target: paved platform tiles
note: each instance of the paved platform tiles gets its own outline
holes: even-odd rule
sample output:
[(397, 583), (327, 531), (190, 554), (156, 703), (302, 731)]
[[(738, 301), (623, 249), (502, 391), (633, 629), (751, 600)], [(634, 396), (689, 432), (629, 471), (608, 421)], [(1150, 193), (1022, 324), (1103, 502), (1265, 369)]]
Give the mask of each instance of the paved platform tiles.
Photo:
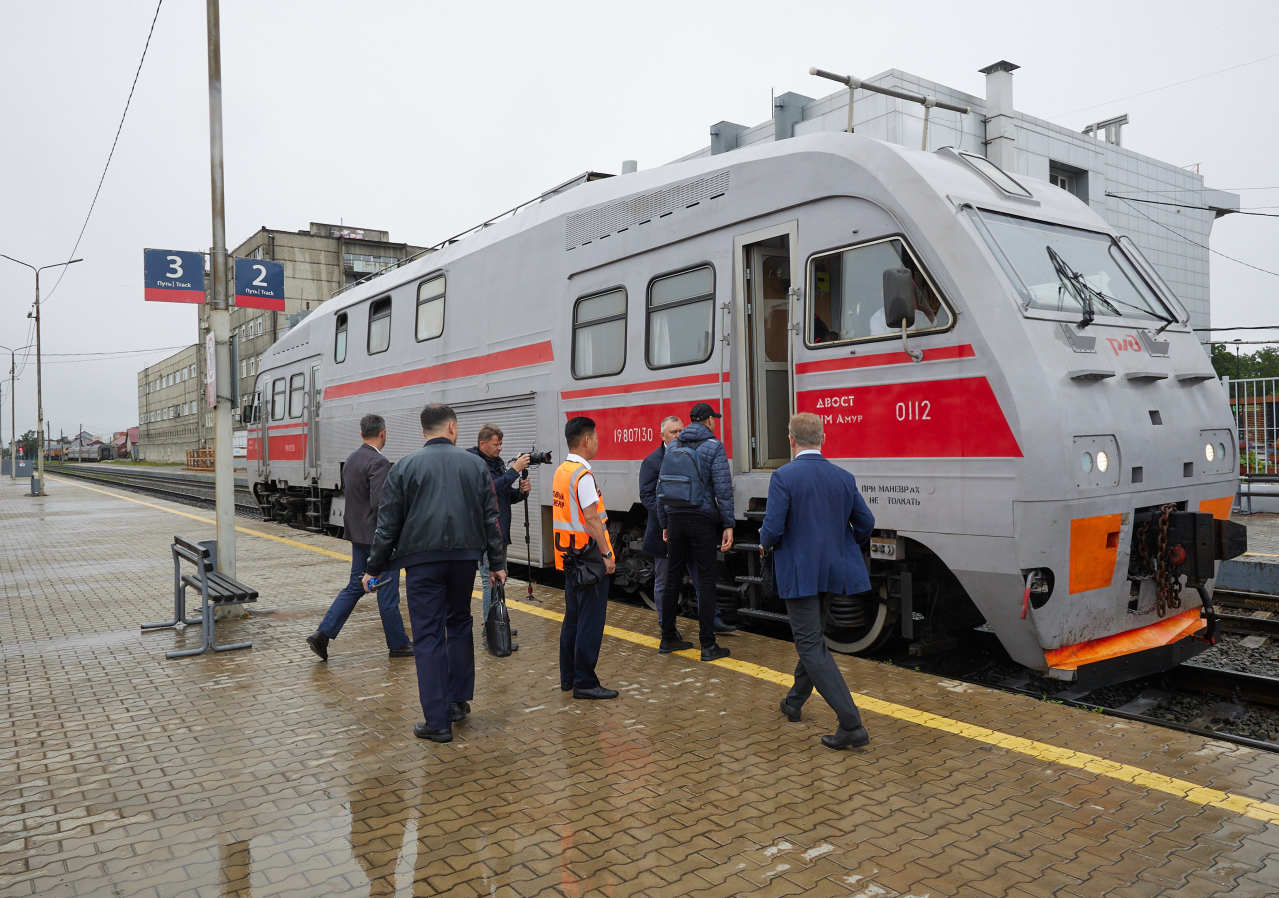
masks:
[(534, 603), (511, 603), (523, 650), (507, 660), (480, 654), (474, 716), (443, 746), (414, 739), (409, 728), (419, 717), (412, 660), (388, 658), (374, 604), (363, 601), (322, 665), (303, 644), (346, 574), (342, 542), (258, 522), (240, 528), (238, 575), (262, 593), (258, 615), (218, 625), (221, 640), (253, 639), (253, 650), (169, 661), (163, 651), (199, 641), (196, 629), (141, 634), (137, 622), (164, 618), (171, 598), (170, 537), (210, 538), (211, 513), (52, 477), (46, 499), (0, 483), (0, 657), (5, 701), (0, 726), (0, 895), (799, 895), (927, 896), (1273, 895), (1279, 892), (1279, 756), (992, 692), (854, 658), (838, 659), (865, 712), (873, 743), (866, 751), (831, 753), (816, 740), (835, 726), (832, 713), (815, 698), (800, 724), (787, 724), (775, 708), (795, 656), (789, 644), (753, 634), (724, 637), (735, 656), (713, 664), (654, 653), (652, 612), (613, 602), (601, 665), (604, 682), (623, 691), (618, 702), (576, 702), (557, 689), (558, 592), (538, 587)]

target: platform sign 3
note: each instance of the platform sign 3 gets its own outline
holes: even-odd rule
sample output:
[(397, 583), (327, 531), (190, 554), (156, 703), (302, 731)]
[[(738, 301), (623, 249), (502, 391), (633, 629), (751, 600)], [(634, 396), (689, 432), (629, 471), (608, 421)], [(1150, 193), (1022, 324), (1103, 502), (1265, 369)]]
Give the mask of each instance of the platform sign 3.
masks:
[(264, 260), (235, 258), (234, 262), (235, 280), (235, 306), (245, 308), (253, 308), (277, 311), (285, 311), (284, 272), (282, 263)]
[(161, 249), (144, 249), (144, 299), (148, 301), (176, 302), (200, 304), (205, 303), (204, 255), (200, 252), (181, 251)]

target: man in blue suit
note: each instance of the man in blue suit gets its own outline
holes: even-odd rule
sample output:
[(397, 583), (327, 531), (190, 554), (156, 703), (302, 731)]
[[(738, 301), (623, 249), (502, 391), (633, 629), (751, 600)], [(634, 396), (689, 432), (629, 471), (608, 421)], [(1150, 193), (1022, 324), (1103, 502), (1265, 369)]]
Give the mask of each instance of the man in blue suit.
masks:
[(853, 475), (826, 460), (819, 451), (825, 439), (820, 416), (802, 412), (789, 419), (789, 437), (793, 460), (771, 475), (765, 518), (760, 531), (761, 556), (766, 548), (775, 547), (774, 566), (779, 595), (785, 600), (799, 659), (792, 688), (781, 704), (782, 713), (792, 722), (801, 720), (801, 707), (815, 688), (836, 712), (840, 726), (834, 734), (821, 736), (822, 744), (834, 750), (867, 745), (870, 740), (848, 688), (825, 643), (822, 628), (822, 599), (825, 594), (849, 595), (867, 592), (871, 584), (859, 544), (869, 538), (875, 518), (862, 498)]

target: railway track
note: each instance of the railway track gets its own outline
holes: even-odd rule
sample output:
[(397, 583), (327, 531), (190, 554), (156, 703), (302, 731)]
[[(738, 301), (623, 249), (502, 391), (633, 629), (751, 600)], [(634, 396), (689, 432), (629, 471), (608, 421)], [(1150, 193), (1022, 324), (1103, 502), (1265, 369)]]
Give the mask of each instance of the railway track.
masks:
[[(123, 469), (106, 470), (101, 467), (70, 465), (45, 465), (49, 473), (126, 489), (201, 507), (213, 507), (215, 503), (213, 482), (197, 475)], [(260, 510), (247, 486), (237, 483), (234, 491), (236, 516), (249, 518), (261, 518)]]

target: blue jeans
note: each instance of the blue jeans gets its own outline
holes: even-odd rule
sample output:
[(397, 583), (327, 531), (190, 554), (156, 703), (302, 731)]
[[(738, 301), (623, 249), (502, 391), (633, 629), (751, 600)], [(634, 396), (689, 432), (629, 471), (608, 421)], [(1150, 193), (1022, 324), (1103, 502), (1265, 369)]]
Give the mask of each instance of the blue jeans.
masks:
[(608, 600), (610, 577), (606, 576), (597, 584), (579, 591), (570, 586), (565, 589), (565, 614), (561, 628), (559, 657), (561, 686), (580, 689), (591, 689), (601, 685), (595, 671), (601, 647)]
[(473, 630), (471, 600), (476, 569), (476, 561), (445, 561), (412, 565), (406, 569), (406, 586), (420, 699), (427, 728), (438, 731), (450, 729), (449, 702), (468, 702), (473, 698), (475, 678)]
[[(352, 542), (352, 559), (349, 581), (337, 596), (319, 626), (318, 631), (330, 639), (336, 639), (359, 599), (365, 595), (361, 582), (370, 552), (370, 545)], [(377, 590), (377, 602), (388, 649), (393, 650), (409, 647), (409, 639), (404, 629), (399, 609), (399, 570), (388, 571), (393, 579)]]

